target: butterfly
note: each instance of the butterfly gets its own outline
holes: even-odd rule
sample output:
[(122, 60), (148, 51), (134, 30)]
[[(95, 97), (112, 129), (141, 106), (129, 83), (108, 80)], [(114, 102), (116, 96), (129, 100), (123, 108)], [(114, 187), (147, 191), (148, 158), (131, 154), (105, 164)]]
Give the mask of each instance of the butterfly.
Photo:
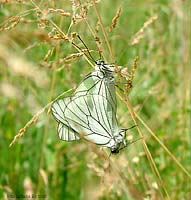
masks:
[(78, 140), (82, 138), (96, 144), (104, 146), (109, 147), (112, 153), (117, 153), (123, 148), (127, 146), (125, 138), (126, 138), (126, 129), (119, 129), (116, 117), (116, 112), (117, 106), (116, 102), (115, 85), (113, 73), (113, 66), (105, 64), (102, 60), (96, 61), (95, 69), (92, 73), (88, 74), (80, 84), (75, 91), (73, 96), (58, 100), (53, 103), (51, 109), (54, 117), (58, 123), (58, 131), (60, 140), (71, 141)]
[(116, 115), (117, 104), (116, 102), (116, 98), (115, 83), (113, 74), (114, 72), (114, 67), (113, 65), (105, 64), (104, 61), (100, 60), (97, 60), (95, 66), (95, 71), (94, 71), (87, 75), (77, 88), (74, 93), (75, 96), (78, 96), (90, 94), (96, 94), (104, 96), (112, 105), (113, 109), (113, 111)]

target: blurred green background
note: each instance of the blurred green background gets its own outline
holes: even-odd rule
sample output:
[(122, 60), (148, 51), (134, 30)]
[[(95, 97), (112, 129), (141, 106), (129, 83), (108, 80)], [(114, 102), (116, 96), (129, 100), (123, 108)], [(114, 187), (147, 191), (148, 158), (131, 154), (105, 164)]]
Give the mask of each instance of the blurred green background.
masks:
[[(190, 91), (191, 67), (190, 62), (191, 4), (189, 0), (167, 0), (151, 1), (129, 0), (125, 1), (115, 0), (96, 1), (96, 7), (92, 1), (81, 0), (63, 1), (8, 1), (0, 2), (0, 106), (0, 199), (7, 199), (7, 195), (45, 195), (47, 199), (115, 199), (123, 200), (146, 199), (191, 199), (191, 136), (190, 120), (191, 104)], [(147, 157), (141, 141), (136, 142), (125, 149), (118, 155), (109, 157), (109, 152), (102, 148), (83, 142), (66, 143), (58, 139), (56, 127), (56, 122), (48, 111), (49, 103), (59, 95), (74, 87), (93, 69), (82, 56), (74, 58), (78, 51), (72, 46), (70, 42), (61, 37), (59, 30), (69, 37), (74, 32), (78, 33), (90, 49), (95, 51), (92, 54), (95, 59), (99, 58), (93, 32), (100, 39), (104, 57), (108, 63), (116, 62), (120, 66), (130, 69), (136, 56), (139, 56), (138, 66), (135, 72), (132, 91), (128, 95), (134, 110), (138, 115), (170, 151), (172, 155), (155, 139), (151, 135), (141, 122), (138, 122), (161, 179), (153, 173), (151, 168), (152, 162)], [(121, 127), (130, 127), (133, 123), (126, 104), (118, 98), (118, 119)], [(23, 131), (24, 135), (20, 138), (10, 147), (9, 146), (14, 137), (28, 121), (47, 104), (46, 110)], [(95, 7), (99, 13), (115, 58), (113, 59), (107, 47)], [(121, 12), (116, 22), (116, 27), (109, 31), (112, 21), (121, 6)], [(136, 139), (140, 137), (135, 127), (128, 132), (128, 136)], [(144, 27), (137, 44), (131, 44), (137, 32)], [(79, 46), (84, 47), (77, 38), (73, 39)], [(148, 25), (149, 19), (159, 17)], [(176, 164), (174, 157), (181, 163), (181, 167)], [(72, 95), (69, 91), (65, 96)]]

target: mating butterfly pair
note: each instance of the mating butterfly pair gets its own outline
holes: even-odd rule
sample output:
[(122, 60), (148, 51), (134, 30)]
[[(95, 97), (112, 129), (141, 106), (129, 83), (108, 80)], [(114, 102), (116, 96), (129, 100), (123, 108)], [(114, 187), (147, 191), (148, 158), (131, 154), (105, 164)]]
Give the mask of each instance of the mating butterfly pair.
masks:
[(80, 84), (75, 91), (73, 96), (62, 99), (55, 101), (52, 105), (52, 113), (54, 117), (58, 123), (58, 131), (60, 139), (66, 141), (72, 141), (81, 139), (81, 138), (102, 146), (109, 147), (112, 153), (117, 153), (123, 148), (127, 146), (126, 141), (126, 129), (119, 129), (116, 117), (116, 111), (117, 107), (116, 98), (114, 76), (113, 77), (114, 70), (114, 66), (106, 64), (101, 60), (97, 60), (99, 61), (95, 61), (95, 69), (92, 73), (88, 74)]

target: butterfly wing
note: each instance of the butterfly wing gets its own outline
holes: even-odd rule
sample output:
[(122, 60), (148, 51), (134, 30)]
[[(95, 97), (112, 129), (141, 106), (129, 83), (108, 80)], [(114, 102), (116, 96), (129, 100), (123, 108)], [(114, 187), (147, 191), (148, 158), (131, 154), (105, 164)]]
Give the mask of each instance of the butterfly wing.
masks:
[(66, 141), (70, 141), (77, 140), (81, 139), (77, 136), (79, 134), (74, 130), (72, 129), (68, 123), (64, 118), (63, 113), (66, 105), (70, 100), (70, 98), (64, 98), (66, 99), (56, 101), (53, 103), (51, 109), (52, 109), (52, 113), (54, 117), (58, 123), (58, 134), (60, 139)]
[[(89, 100), (96, 108), (100, 112), (106, 113), (104, 112), (103, 107), (99, 107), (99, 102), (96, 106), (94, 102), (99, 101), (102, 103), (104, 103), (108, 109), (107, 114), (104, 114), (103, 117), (106, 121), (103, 121), (103, 127), (106, 127), (110, 134), (112, 128), (108, 129), (108, 124), (112, 125), (117, 124), (115, 114), (116, 116), (116, 98), (114, 81), (113, 76), (106, 76), (103, 71), (95, 70), (95, 71), (87, 75), (75, 91), (73, 99), (80, 96), (89, 95), (96, 95), (94, 101)], [(77, 135), (79, 131), (79, 127), (75, 129), (75, 127), (71, 128), (70, 123), (66, 120), (67, 116), (67, 111), (65, 114), (65, 109), (67, 104), (71, 101), (71, 98), (66, 98), (63, 100), (59, 100), (55, 102), (52, 106), (52, 113), (55, 118), (59, 123), (58, 127), (58, 131), (60, 139), (68, 141), (80, 139)], [(84, 127), (82, 131), (89, 134), (87, 139), (92, 141), (97, 144), (103, 144), (103, 137), (106, 139), (105, 135), (109, 134), (104, 132), (104, 136), (102, 135), (98, 136), (98, 132), (95, 140), (95, 134), (91, 135), (90, 128)], [(89, 127), (93, 127), (94, 132), (99, 126), (99, 130), (97, 130), (99, 133), (100, 129), (99, 122), (96, 127), (95, 125), (97, 121), (91, 117), (89, 117), (86, 120), (90, 121), (92, 125)], [(86, 100), (80, 105), (84, 105), (88, 109), (89, 105), (83, 103), (87, 101)], [(98, 111), (94, 110), (89, 111), (94, 115)], [(83, 116), (82, 110), (85, 108), (81, 108), (81, 116)], [(98, 95), (102, 96), (102, 98), (97, 98)], [(106, 119), (109, 119), (109, 123), (108, 123)], [(84, 125), (82, 121), (80, 121), (82, 125)], [(76, 110), (71, 109), (72, 112)], [(90, 96), (87, 98), (91, 99)], [(99, 115), (95, 116), (98, 118)], [(106, 144), (109, 140), (107, 139)], [(75, 124), (79, 121), (77, 120)], [(111, 134), (110, 136), (108, 138), (111, 138)], [(75, 102), (79, 100), (73, 101)], [(68, 115), (72, 115), (71, 113)]]
[(114, 80), (113, 76), (107, 76), (101, 71), (97, 70), (87, 75), (84, 79), (80, 84), (76, 90), (74, 94), (75, 96), (79, 96), (91, 94), (95, 94), (100, 95), (104, 97), (109, 101), (113, 108), (113, 112), (116, 114), (117, 105), (116, 101), (116, 97)]
[(63, 110), (62, 114), (64, 115), (59, 119), (65, 119), (68, 123), (71, 128), (77, 132), (80, 133), (80, 137), (82, 137), (87, 140), (99, 145), (107, 146), (108, 147), (112, 147), (111, 142), (113, 142), (113, 136), (119, 132), (116, 117), (113, 111), (113, 108), (110, 102), (108, 102), (106, 98), (100, 95), (84, 95), (82, 96), (75, 96), (71, 98), (71, 101), (66, 104), (64, 109)]
[(61, 123), (59, 123), (58, 126), (58, 131), (59, 137), (61, 140), (68, 141), (72, 141), (81, 139), (77, 136), (77, 134), (73, 129), (68, 126), (65, 125)]

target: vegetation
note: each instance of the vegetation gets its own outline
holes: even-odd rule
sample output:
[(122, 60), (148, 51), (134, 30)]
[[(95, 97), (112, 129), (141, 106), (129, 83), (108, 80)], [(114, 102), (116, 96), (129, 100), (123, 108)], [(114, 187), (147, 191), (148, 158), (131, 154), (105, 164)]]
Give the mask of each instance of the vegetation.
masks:
[[(21, 199), (21, 195), (42, 195), (38, 199), (75, 199), (127, 200), (152, 199), (191, 199), (191, 126), (190, 121), (191, 111), (190, 78), (191, 70), (189, 56), (191, 55), (190, 46), (191, 28), (190, 1), (176, 0), (140, 1), (136, 0), (122, 1), (107, 0), (103, 1), (95, 0), (48, 1), (22, 0), (13, 1), (7, 0), (0, 2), (0, 102), (1, 106), (0, 115), (0, 199), (13, 199), (14, 195)], [(99, 59), (100, 50), (106, 63), (116, 63), (116, 81), (121, 89), (117, 89), (118, 105), (118, 111), (117, 116), (120, 126), (126, 128), (136, 124), (138, 125), (127, 132), (127, 139), (132, 140), (140, 139), (123, 150), (117, 155), (109, 155), (109, 150), (83, 141), (69, 143), (58, 140), (56, 123), (50, 112), (50, 104), (57, 98), (71, 95), (73, 90), (93, 68), (79, 50), (72, 45), (72, 41), (83, 49), (86, 49), (76, 36), (78, 34), (87, 45), (95, 59)]]

